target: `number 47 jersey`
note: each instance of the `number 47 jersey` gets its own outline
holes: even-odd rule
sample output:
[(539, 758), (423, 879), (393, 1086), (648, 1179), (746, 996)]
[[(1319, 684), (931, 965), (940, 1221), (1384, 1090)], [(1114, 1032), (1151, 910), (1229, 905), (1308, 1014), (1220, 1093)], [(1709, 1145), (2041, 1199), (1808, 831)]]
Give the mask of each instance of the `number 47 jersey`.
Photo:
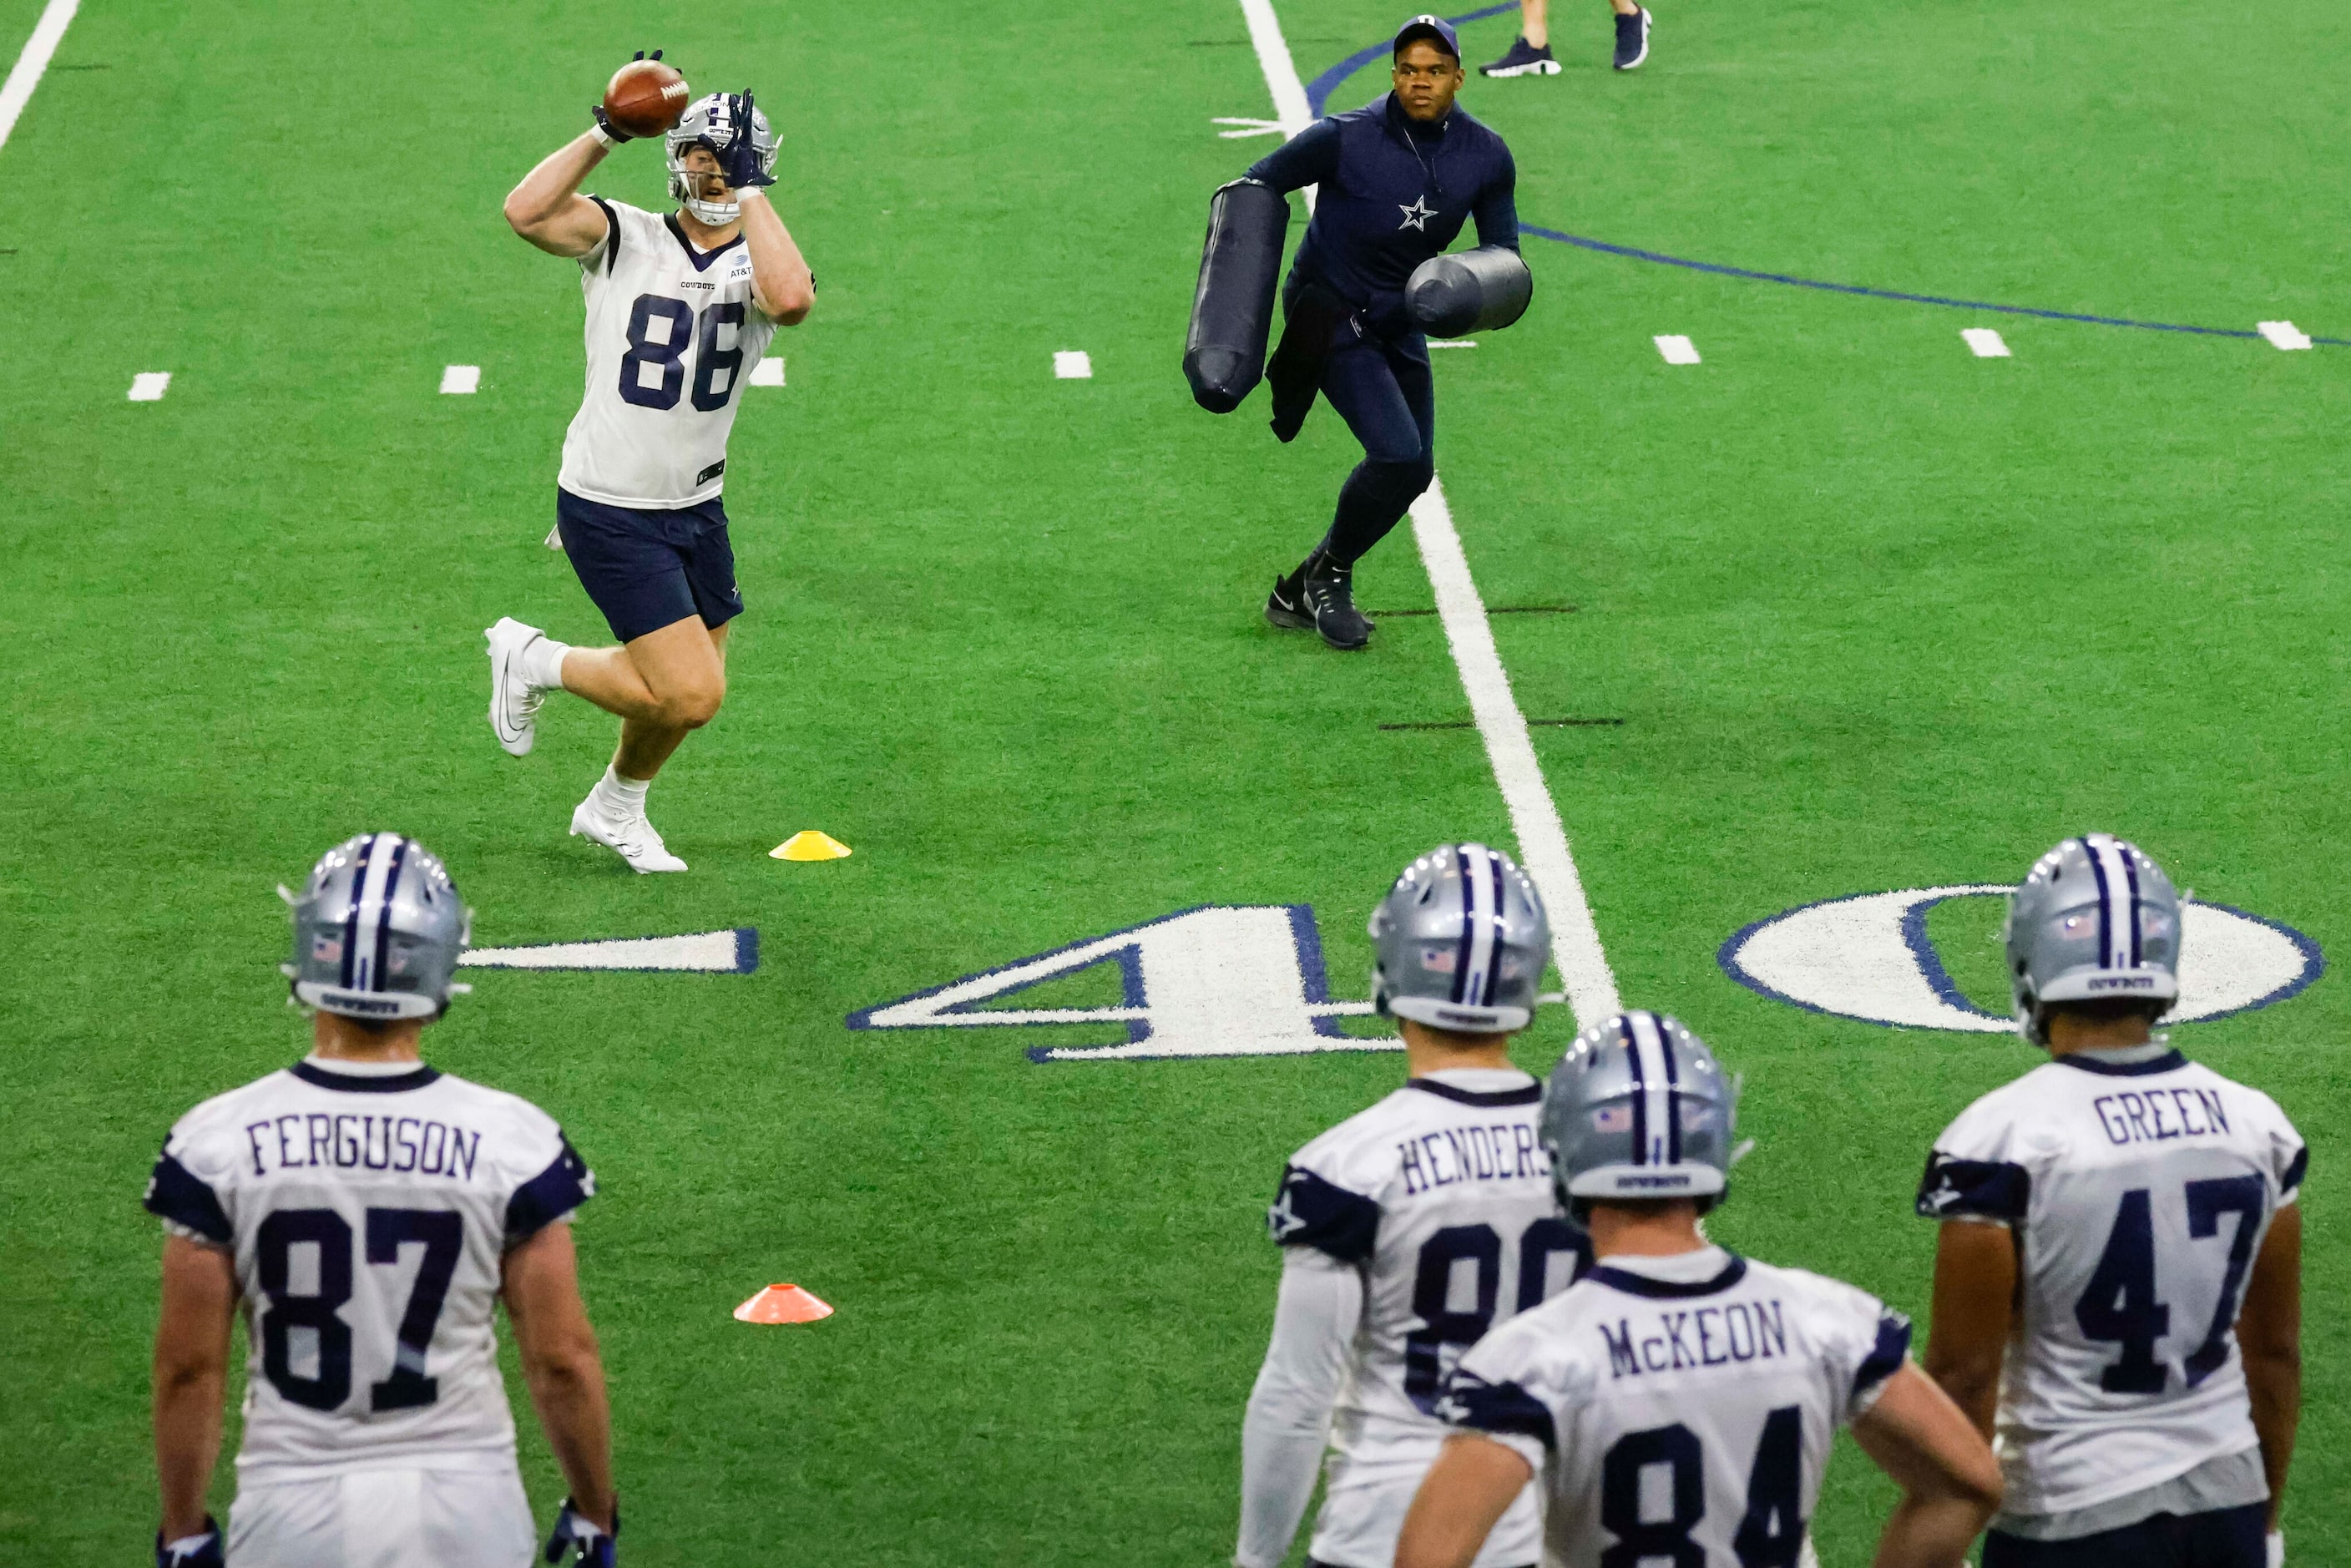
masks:
[(2004, 1361), (1998, 1422), (2007, 1486), (2004, 1516), (2066, 1514), (2137, 1493), (2257, 1445), (2234, 1326), (2251, 1266), (2276, 1209), (2295, 1200), (2308, 1159), (2304, 1142), (2272, 1099), (2169, 1051), (2137, 1062), (2067, 1055), (1977, 1101), (1936, 1140), (1917, 1202), (1920, 1216), (2005, 1225), (2016, 1234), (2022, 1304), (2015, 1344)]
[(594, 1180), (550, 1117), (524, 1100), (412, 1063), (392, 1073), (312, 1059), (202, 1103), (175, 1124), (155, 1165), (144, 1204), (178, 1234), (232, 1251), (251, 1345), (240, 1473), (364, 1467), (457, 1453), (510, 1464), (515, 1429), (496, 1361), (493, 1323), (505, 1252), (587, 1201)]
[(776, 324), (754, 300), (751, 262), (741, 236), (710, 251), (696, 250), (674, 214), (660, 215), (600, 197), (591, 197), (608, 221), (605, 239), (580, 259), (585, 304), (586, 379), (582, 402), (567, 433), (558, 484), (580, 498), (633, 509), (676, 509), (698, 504), (721, 494), (727, 441), (743, 386), (774, 335)]

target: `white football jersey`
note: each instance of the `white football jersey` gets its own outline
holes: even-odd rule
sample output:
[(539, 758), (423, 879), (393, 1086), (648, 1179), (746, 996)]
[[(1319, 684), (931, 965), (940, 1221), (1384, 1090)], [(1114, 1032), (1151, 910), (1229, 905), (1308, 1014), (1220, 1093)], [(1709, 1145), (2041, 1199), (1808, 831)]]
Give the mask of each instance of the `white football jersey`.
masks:
[[(1566, 1288), (1589, 1258), (1589, 1239), (1564, 1218), (1552, 1186), (1549, 1157), (1536, 1135), (1541, 1088), (1529, 1076), (1517, 1087), (1474, 1090), (1455, 1082), (1422, 1076), (1305, 1145), (1290, 1162), (1268, 1220), (1273, 1240), (1285, 1247), (1310, 1246), (1361, 1269), (1364, 1281), (1364, 1311), (1334, 1412), (1331, 1443), (1336, 1453), (1310, 1555), (1332, 1564), (1388, 1561), (1412, 1495), (1446, 1435), (1436, 1408), (1454, 1364), (1492, 1327)], [(1497, 1529), (1480, 1564), (1531, 1564), (1539, 1553), (1539, 1515), (1531, 1489)], [(1367, 1484), (1349, 1486), (1351, 1471)]]
[(1604, 1259), (1568, 1291), (1497, 1329), (1461, 1359), (1440, 1406), (1447, 1422), (1512, 1446), (1535, 1469), (1545, 1490), (1546, 1562), (1565, 1568), (1613, 1563), (1797, 1563), (1836, 1429), (1864, 1413), (1908, 1354), (1909, 1322), (1860, 1290), (1807, 1271), (1772, 1267), (1713, 1248), (1671, 1259)]
[(607, 216), (605, 239), (580, 259), (585, 304), (586, 380), (583, 399), (566, 436), (558, 484), (585, 499), (632, 508), (679, 508), (721, 494), (726, 444), (743, 387), (777, 329), (753, 298), (751, 259), (740, 236), (707, 253), (695, 250), (674, 214), (657, 214), (600, 197), (590, 197)]
[(202, 1103), (175, 1124), (155, 1165), (144, 1205), (180, 1233), (233, 1250), (251, 1348), (239, 1472), (363, 1468), (455, 1452), (512, 1458), (516, 1434), (495, 1352), (494, 1312), (507, 1249), (568, 1215), (593, 1193), (593, 1177), (549, 1116), (526, 1101), (420, 1065), (390, 1074), (311, 1059)]
[(2014, 1228), (2020, 1241), (2022, 1312), (2004, 1363), (1997, 1428), (2010, 1516), (2063, 1513), (2140, 1491), (2257, 1443), (2234, 1326), (2248, 1271), (2276, 1208), (2295, 1199), (2308, 1159), (2304, 1143), (2274, 1101), (2172, 1052), (2137, 1063), (2061, 1057), (1977, 1101), (1936, 1140), (1917, 1203), (1923, 1217), (1996, 1222)]

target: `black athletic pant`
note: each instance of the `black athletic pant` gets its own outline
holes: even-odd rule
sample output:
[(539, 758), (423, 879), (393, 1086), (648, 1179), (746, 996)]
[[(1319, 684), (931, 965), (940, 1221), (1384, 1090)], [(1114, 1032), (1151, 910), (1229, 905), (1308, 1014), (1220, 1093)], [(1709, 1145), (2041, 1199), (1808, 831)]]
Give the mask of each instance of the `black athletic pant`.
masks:
[(1333, 522), (1322, 547), (1337, 564), (1349, 567), (1389, 532), (1434, 479), (1435, 409), (1432, 379), (1422, 340), (1416, 336), (1394, 344), (1369, 336), (1356, 340), (1351, 329), (1342, 325), (1343, 344), (1332, 350), (1320, 384), (1322, 393), (1365, 449), (1365, 456), (1342, 486)]
[(2264, 1568), (2266, 1503), (2252, 1504), (2190, 1515), (2161, 1514), (2129, 1526), (2072, 1540), (2043, 1542), (2011, 1536), (1994, 1528), (1984, 1539), (1982, 1568)]

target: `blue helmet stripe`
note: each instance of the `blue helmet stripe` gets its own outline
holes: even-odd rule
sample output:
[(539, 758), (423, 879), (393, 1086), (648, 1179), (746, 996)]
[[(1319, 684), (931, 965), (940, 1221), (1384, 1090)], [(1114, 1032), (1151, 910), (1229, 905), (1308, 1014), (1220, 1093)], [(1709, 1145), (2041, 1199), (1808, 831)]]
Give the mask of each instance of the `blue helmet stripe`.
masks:
[(366, 870), (371, 859), (375, 835), (369, 835), (361, 840), (355, 853), (349, 901), (345, 915), (340, 976), (341, 985), (348, 988), (354, 984), (362, 894)]
[(1679, 1098), (1678, 1068), (1670, 1035), (1660, 1018), (1656, 1026), (1658, 1041), (1664, 1062), (1667, 1087), (1666, 1092), (1667, 1158), (1669, 1164), (1679, 1164), (1682, 1158)]
[(2117, 854), (2122, 862), (2129, 894), (2129, 959), (2132, 968), (2142, 965), (2142, 933), (2140, 915), (2140, 892), (2136, 864), (2129, 847), (2117, 841)]
[(2114, 910), (2107, 873), (2094, 836), (2085, 834), (2079, 840), (2098, 887), (2098, 942), (2099, 964), (2101, 967), (2111, 967), (2114, 950)]
[(1473, 875), (1469, 868), (1469, 844), (1456, 844), (1453, 849), (1462, 885), (1463, 916), (1458, 943), (1455, 969), (1451, 988), (1451, 999), (1458, 1004), (1468, 1002), (1476, 925), (1471, 914)]
[(1490, 1006), (1494, 1003), (1506, 934), (1505, 917), (1506, 897), (1501, 854), (1489, 850), (1488, 867), (1490, 882), (1490, 938), (1484, 986), (1480, 998), (1481, 1005)]
[(382, 883), (381, 906), (377, 915), (373, 960), (373, 988), (384, 989), (388, 972), (389, 940), (392, 931), (393, 901), (410, 843), (404, 836), (395, 841)]
[(1633, 1163), (1636, 1166), (1646, 1164), (1648, 1141), (1646, 1107), (1647, 1094), (1640, 1051), (1636, 1041), (1631, 1014), (1625, 1014), (1617, 1020), (1626, 1053), (1632, 1088), (1633, 1143)]

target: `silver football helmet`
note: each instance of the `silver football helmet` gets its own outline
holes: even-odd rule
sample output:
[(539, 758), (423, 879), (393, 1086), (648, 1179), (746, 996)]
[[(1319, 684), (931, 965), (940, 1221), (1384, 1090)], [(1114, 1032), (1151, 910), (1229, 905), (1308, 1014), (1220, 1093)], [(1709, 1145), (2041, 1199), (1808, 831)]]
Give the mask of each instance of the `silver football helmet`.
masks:
[(1538, 1135), (1552, 1158), (1553, 1183), (1571, 1214), (1593, 1199), (1697, 1198), (1703, 1213), (1725, 1193), (1729, 1169), (1747, 1150), (1734, 1145), (1739, 1082), (1725, 1074), (1705, 1044), (1677, 1019), (1636, 1009), (1616, 1015), (1581, 1032), (1545, 1081)]
[[(688, 106), (676, 125), (665, 133), (665, 151), (671, 196), (700, 221), (715, 227), (732, 224), (739, 215), (739, 203), (730, 189), (727, 202), (704, 200), (699, 193), (704, 176), (690, 172), (684, 161), (688, 149), (700, 143), (715, 154), (722, 153), (743, 131), (735, 119), (735, 102), (730, 95), (712, 92)], [(753, 106), (750, 131), (762, 172), (772, 173), (779, 144), (764, 112)]]
[(444, 1012), (451, 998), (472, 988), (453, 980), (459, 956), (470, 941), (470, 915), (440, 859), (413, 840), (393, 833), (356, 835), (319, 857), (299, 894), (278, 888), (292, 913), (293, 950), (282, 971), (291, 981), (294, 1000), (322, 1010), (365, 1019), (432, 1019)]
[(2156, 1018), (2169, 1010), (2179, 998), (2182, 899), (2161, 867), (2137, 846), (2110, 834), (2095, 832), (2066, 840), (2043, 856), (2011, 897), (2004, 940), (2017, 1021), (2026, 1040), (2045, 1045), (2045, 1013), (2051, 1003), (2119, 998), (2149, 1001)]
[(1407, 866), (1372, 915), (1368, 929), (1376, 948), (1371, 985), (1375, 1010), (1437, 1028), (1468, 1033), (1504, 1033), (1524, 1029), (1531, 1021), (1550, 946), (1547, 915), (1532, 881), (1503, 853), (1480, 844), (1460, 842), (1434, 849)]

